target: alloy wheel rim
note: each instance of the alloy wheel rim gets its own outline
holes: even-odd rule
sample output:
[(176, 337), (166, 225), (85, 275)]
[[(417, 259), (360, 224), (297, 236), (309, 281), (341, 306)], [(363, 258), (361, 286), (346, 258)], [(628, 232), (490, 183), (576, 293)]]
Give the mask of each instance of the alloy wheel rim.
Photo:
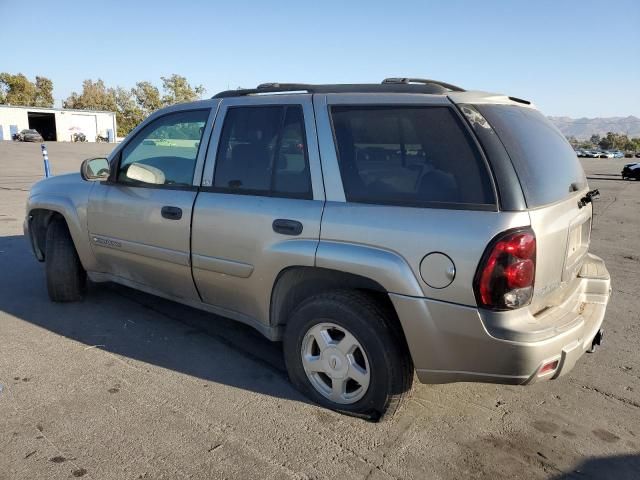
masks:
[(355, 336), (343, 327), (331, 322), (323, 322), (315, 325), (308, 330), (303, 339), (301, 351), (302, 364), (308, 379), (317, 392), (333, 402), (340, 404), (353, 404), (362, 398), (366, 393), (370, 384), (371, 374), (369, 362), (365, 350)]

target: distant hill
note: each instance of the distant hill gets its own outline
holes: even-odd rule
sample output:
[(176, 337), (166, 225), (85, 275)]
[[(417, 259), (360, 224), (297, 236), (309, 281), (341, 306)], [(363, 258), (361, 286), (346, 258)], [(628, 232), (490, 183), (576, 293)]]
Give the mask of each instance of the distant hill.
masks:
[(575, 119), (568, 117), (548, 117), (559, 129), (565, 136), (573, 136), (579, 140), (588, 140), (594, 133), (604, 137), (607, 132), (611, 132), (621, 134), (625, 134), (629, 137), (640, 137), (640, 118), (633, 116), (626, 117), (586, 118)]

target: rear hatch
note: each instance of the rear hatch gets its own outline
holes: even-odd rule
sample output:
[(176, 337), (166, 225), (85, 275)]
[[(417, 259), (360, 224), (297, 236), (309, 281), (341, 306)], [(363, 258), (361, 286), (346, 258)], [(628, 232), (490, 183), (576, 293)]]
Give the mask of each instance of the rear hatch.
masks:
[(538, 111), (532, 107), (509, 104), (482, 104), (475, 106), (491, 125), (504, 145), (514, 166), (523, 191), (537, 243), (535, 285), (531, 309), (534, 314), (549, 307), (561, 304), (578, 286), (577, 276), (589, 248), (592, 216), (592, 204), (579, 206), (579, 201), (588, 191), (587, 181), (582, 167), (573, 149), (558, 129)]

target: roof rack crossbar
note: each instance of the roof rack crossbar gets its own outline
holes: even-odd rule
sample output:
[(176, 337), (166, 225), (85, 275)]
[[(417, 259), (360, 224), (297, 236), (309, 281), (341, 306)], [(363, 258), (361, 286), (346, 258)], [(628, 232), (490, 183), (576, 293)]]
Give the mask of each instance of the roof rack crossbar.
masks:
[(383, 80), (382, 84), (422, 84), (426, 85), (431, 84), (438, 85), (453, 91), (461, 92), (465, 91), (464, 89), (455, 85), (435, 80), (429, 79), (416, 78), (402, 77), (391, 77)]

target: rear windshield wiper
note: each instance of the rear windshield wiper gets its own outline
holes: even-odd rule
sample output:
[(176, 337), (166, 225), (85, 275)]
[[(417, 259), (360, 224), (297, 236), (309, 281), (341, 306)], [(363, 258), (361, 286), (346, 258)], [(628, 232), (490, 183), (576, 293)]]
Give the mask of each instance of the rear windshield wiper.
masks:
[(598, 189), (594, 189), (586, 193), (586, 195), (579, 200), (578, 203), (578, 207), (581, 208), (592, 202), (600, 197), (600, 193)]

